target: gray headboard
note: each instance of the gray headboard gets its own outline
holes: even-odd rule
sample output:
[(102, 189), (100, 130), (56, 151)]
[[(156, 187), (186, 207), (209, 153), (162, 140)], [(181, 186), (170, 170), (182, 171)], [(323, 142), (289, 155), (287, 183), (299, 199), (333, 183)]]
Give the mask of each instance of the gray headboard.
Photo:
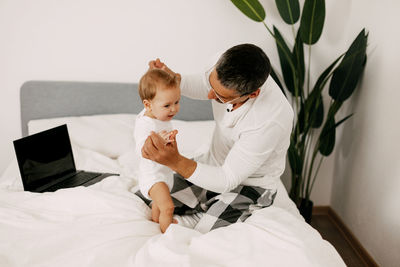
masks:
[[(136, 114), (142, 110), (143, 106), (137, 90), (138, 85), (134, 83), (116, 83), (94, 82), (75, 82), (53, 81), (28, 81), (23, 84), (20, 91), (21, 115), (21, 121), (22, 135), (25, 136), (29, 133), (27, 124), (31, 120), (71, 116), (80, 116), (100, 114), (107, 114), (130, 113)], [(175, 118), (182, 120), (212, 120), (213, 118), (211, 105), (210, 101), (203, 101), (193, 100), (182, 96), (180, 111)]]

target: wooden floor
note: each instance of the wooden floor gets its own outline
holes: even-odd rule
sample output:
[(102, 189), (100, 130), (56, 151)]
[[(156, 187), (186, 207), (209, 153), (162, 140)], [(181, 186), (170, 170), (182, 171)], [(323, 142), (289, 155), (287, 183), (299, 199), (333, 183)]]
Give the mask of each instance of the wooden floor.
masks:
[(341, 256), (347, 266), (352, 267), (367, 266), (353, 249), (343, 236), (341, 232), (337, 228), (333, 222), (330, 219), (328, 215), (313, 215), (312, 218), (311, 225), (320, 233), (323, 238), (331, 243), (336, 249)]

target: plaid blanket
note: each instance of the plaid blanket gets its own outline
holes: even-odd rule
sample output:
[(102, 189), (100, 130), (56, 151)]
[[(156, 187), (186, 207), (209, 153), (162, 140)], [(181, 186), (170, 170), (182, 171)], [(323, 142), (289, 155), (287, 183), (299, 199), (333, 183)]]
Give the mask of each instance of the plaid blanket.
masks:
[[(254, 210), (260, 209), (272, 205), (276, 194), (276, 190), (270, 190), (255, 186), (247, 186), (241, 185), (229, 192), (220, 194), (199, 187), (188, 181), (178, 174), (174, 174), (174, 184), (171, 192), (171, 196), (175, 207), (174, 214), (181, 215), (192, 215), (200, 212), (204, 213), (197, 224), (194, 229), (204, 233), (220, 227), (229, 225), (238, 221), (243, 222), (251, 215)], [(144, 197), (139, 190), (135, 194), (139, 196), (150, 208), (152, 201)]]

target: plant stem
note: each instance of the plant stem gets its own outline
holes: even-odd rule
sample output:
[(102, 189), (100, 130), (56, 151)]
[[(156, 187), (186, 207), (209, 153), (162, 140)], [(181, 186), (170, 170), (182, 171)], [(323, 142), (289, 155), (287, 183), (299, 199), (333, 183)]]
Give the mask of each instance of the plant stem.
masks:
[(308, 176), (307, 174), (306, 181), (306, 199), (309, 199), (310, 195), (310, 189), (309, 191), (311, 177), (314, 163), (314, 161), (318, 152), (318, 150), (319, 144), (318, 146), (319, 140), (316, 145), (315, 144), (314, 149), (311, 162), (309, 169)]
[(308, 174), (306, 170), (311, 171), (307, 168), (308, 166), (310, 157), (308, 152), (310, 151), (312, 145), (313, 133), (312, 129), (309, 130), (311, 130), (310, 134), (307, 134), (304, 148), (305, 148), (304, 156), (303, 161), (304, 163), (303, 168), (303, 177), (302, 196), (303, 196), (307, 195), (305, 194), (304, 185), (305, 185), (304, 178), (306, 178)]
[(321, 157), (317, 168), (315, 174), (314, 172), (314, 177), (313, 177), (311, 185), (309, 189), (308, 195), (311, 195), (311, 192), (313, 188), (314, 184), (315, 181), (321, 165), (324, 158), (325, 157), (321, 155)]
[(271, 35), (273, 35), (271, 36), (275, 38), (276, 41), (276, 39), (273, 33), (269, 28), (263, 20), (262, 22), (263, 24)]
[(311, 61), (311, 45), (309, 45), (309, 53), (308, 58), (309, 64), (308, 64), (307, 85), (307, 98), (310, 92), (310, 77)]
[[(291, 27), (292, 25), (291, 29), (292, 27), (292, 32), (294, 40), (296, 40), (296, 37), (294, 25), (292, 23)], [(296, 48), (295, 47), (295, 49), (296, 49)]]

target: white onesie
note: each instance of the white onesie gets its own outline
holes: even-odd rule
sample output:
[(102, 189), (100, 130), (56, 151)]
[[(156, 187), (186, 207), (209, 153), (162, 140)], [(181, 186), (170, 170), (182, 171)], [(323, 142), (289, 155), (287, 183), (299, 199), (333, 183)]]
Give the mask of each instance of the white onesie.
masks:
[(164, 130), (169, 132), (173, 130), (171, 121), (163, 121), (156, 119), (154, 119), (144, 115), (145, 109), (137, 115), (136, 119), (134, 132), (134, 136), (136, 143), (136, 152), (139, 156), (140, 160), (139, 166), (138, 179), (139, 187), (141, 192), (146, 198), (151, 199), (148, 193), (150, 189), (155, 183), (160, 182), (165, 182), (171, 191), (173, 184), (173, 171), (169, 168), (165, 166), (144, 158), (141, 153), (141, 150), (145, 141), (152, 131), (158, 133)]

